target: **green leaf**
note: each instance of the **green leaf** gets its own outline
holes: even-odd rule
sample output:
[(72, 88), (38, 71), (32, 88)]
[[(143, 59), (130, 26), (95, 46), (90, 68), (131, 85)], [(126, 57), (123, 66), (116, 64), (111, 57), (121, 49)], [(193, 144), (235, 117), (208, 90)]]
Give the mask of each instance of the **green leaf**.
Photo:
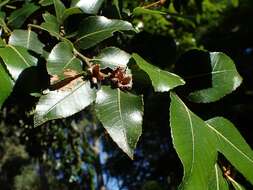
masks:
[(73, 0), (72, 3), (72, 7), (79, 7), (84, 13), (91, 14), (97, 14), (101, 6), (104, 1), (105, 0), (87, 0), (89, 1), (85, 0), (86, 1), (82, 0)]
[(0, 9), (10, 1), (11, 0), (1, 0), (0, 5)]
[(99, 119), (109, 134), (119, 147), (131, 158), (133, 158), (133, 153), (139, 138), (142, 132), (142, 126), (143, 106), (142, 97), (123, 92), (118, 89), (112, 89), (108, 86), (103, 86), (97, 93), (96, 103), (95, 108), (96, 106), (96, 112)]
[(5, 70), (2, 62), (0, 62), (0, 87), (1, 91), (0, 96), (0, 108), (1, 108), (3, 104), (10, 94), (11, 94), (14, 84), (9, 75)]
[(40, 0), (39, 3), (40, 5), (44, 6), (48, 6), (54, 4), (53, 0)]
[(183, 180), (181, 184), (181, 188), (185, 190), (201, 190), (208, 189), (208, 183), (212, 173), (217, 158), (216, 143), (216, 138), (214, 133), (208, 129), (207, 124), (201, 119), (189, 110), (176, 94), (171, 93), (170, 120), (170, 124), (172, 133), (173, 143), (179, 157), (180, 158), (184, 168), (184, 175)]
[(122, 50), (118, 48), (114, 47), (108, 47), (104, 49), (101, 52), (91, 60), (93, 63), (100, 64), (100, 67), (103, 68), (110, 67), (108, 68), (114, 69), (118, 67), (126, 68), (130, 58), (132, 57), (129, 54)]
[(50, 13), (47, 13), (43, 14), (43, 17), (45, 22), (43, 22), (40, 26), (40, 27), (48, 32), (53, 36), (57, 37), (57, 38), (61, 35), (59, 34), (60, 32), (60, 25), (57, 20), (57, 18), (53, 15), (50, 14)]
[(238, 7), (239, 3), (239, 0), (230, 0), (232, 5), (232, 6), (237, 7)]
[(79, 8), (75, 7), (73, 7), (65, 9), (62, 17), (62, 20), (64, 20), (70, 16), (76, 14), (81, 14), (82, 12)]
[(65, 42), (60, 42), (54, 47), (48, 57), (47, 62), (47, 69), (49, 74), (56, 77), (60, 79), (63, 79), (69, 77), (67, 73), (78, 74), (82, 72), (82, 62), (78, 59), (76, 57), (73, 53), (73, 49), (70, 44), (69, 44)]
[(203, 74), (203, 76), (211, 74), (212, 76), (212, 87), (210, 88), (197, 91), (194, 92), (189, 95), (189, 99), (194, 102), (203, 103), (207, 103), (216, 101), (235, 90), (238, 86), (239, 87), (242, 82), (242, 78), (237, 71), (234, 63), (232, 59), (227, 56), (226, 54), (218, 52), (213, 52), (211, 53), (210, 54), (210, 58), (211, 62), (212, 72), (210, 73)]
[(229, 188), (228, 184), (226, 180), (223, 176), (223, 174), (219, 166), (217, 165), (219, 164), (215, 164), (212, 174), (212, 177), (210, 178), (208, 190), (229, 190)]
[(168, 13), (164, 12), (163, 12), (155, 10), (148, 9), (141, 7), (136, 7), (133, 11), (133, 13), (132, 13), (134, 16), (138, 16), (143, 14), (154, 15), (158, 15), (156, 14), (161, 15), (165, 15)]
[(39, 41), (37, 34), (29, 29), (27, 30), (14, 30), (11, 35), (9, 39), (9, 44), (15, 46), (20, 46), (33, 51), (39, 54), (42, 54), (43, 52), (43, 50), (44, 44)]
[(114, 35), (112, 34), (117, 31), (131, 30), (135, 30), (134, 29), (130, 23), (126, 21), (114, 19), (109, 19), (105, 17), (101, 16), (90, 16), (82, 21), (78, 32), (78, 38), (75, 43), (76, 44), (80, 45), (80, 48), (85, 49), (87, 49), (110, 37)]
[(219, 151), (220, 152), (229, 160), (231, 164), (237, 168), (244, 176), (247, 179), (253, 184), (253, 152), (249, 145), (246, 142), (239, 132), (231, 122), (224, 118), (219, 117), (215, 118), (214, 118), (207, 121), (208, 127), (216, 134), (218, 141), (217, 147)]
[(37, 59), (29, 54), (27, 50), (25, 48), (21, 47), (17, 47), (10, 45), (7, 46), (9, 47), (1, 48), (0, 49), (0, 56), (3, 60), (9, 72), (15, 81), (16, 81), (23, 70), (32, 66), (36, 66), (37, 62)]
[(245, 188), (234, 180), (234, 179), (231, 178), (229, 179), (232, 184), (232, 186), (233, 186), (235, 190), (245, 190)]
[(61, 1), (62, 0), (53, 0), (56, 14), (57, 19), (58, 23), (62, 24), (63, 20), (63, 16), (65, 9), (66, 9), (64, 5)]
[(79, 78), (74, 81), (77, 84), (71, 85), (74, 87), (69, 88), (69, 87), (55, 91), (51, 91), (47, 94), (42, 96), (39, 101), (36, 107), (34, 119), (34, 126), (38, 126), (50, 120), (68, 117), (82, 110), (88, 106), (94, 101), (96, 96), (95, 94), (95, 90), (90, 88), (90, 83), (86, 81), (81, 81), (83, 80)]
[(155, 91), (158, 92), (165, 92), (170, 90), (180, 85), (184, 85), (185, 83), (183, 79), (176, 75), (172, 73), (159, 69), (159, 68), (152, 65), (146, 61), (141, 57), (137, 54), (133, 53), (132, 56), (135, 61), (140, 69), (147, 73), (151, 81)]
[(29, 16), (39, 9), (39, 6), (38, 6), (33, 3), (25, 4), (24, 4), (22, 8), (16, 9), (18, 10), (13, 11), (8, 19), (8, 25), (9, 25), (14, 28), (20, 28)]

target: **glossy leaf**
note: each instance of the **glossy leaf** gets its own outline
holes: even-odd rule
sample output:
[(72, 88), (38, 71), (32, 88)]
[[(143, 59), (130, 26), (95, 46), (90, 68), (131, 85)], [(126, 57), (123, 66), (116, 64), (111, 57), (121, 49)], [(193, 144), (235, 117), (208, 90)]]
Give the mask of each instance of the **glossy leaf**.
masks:
[(130, 23), (126, 21), (113, 19), (109, 19), (105, 17), (101, 16), (92, 16), (85, 19), (81, 22), (80, 27), (78, 33), (78, 37), (75, 43), (79, 45), (81, 49), (87, 49), (110, 37), (114, 35), (112, 34), (117, 31), (134, 30), (134, 29)]
[(24, 4), (23, 7), (16, 10), (11, 13), (10, 17), (8, 17), (8, 25), (9, 25), (14, 28), (20, 28), (29, 16), (39, 9), (39, 6), (36, 5), (32, 3), (26, 3), (28, 4)]
[(223, 176), (223, 174), (219, 166), (217, 165), (219, 164), (215, 164), (212, 174), (212, 177), (210, 178), (208, 190), (229, 190), (228, 182), (226, 180)]
[(108, 86), (104, 86), (97, 92), (96, 105), (96, 112), (99, 119), (111, 137), (122, 150), (131, 158), (133, 158), (133, 153), (139, 138), (142, 132), (142, 126), (143, 106), (142, 97), (123, 92), (118, 89), (112, 89)]
[(189, 95), (189, 99), (192, 101), (201, 103), (205, 103), (212, 102), (216, 101), (235, 90), (238, 86), (239, 87), (242, 82), (242, 78), (237, 71), (234, 63), (232, 59), (227, 56), (226, 54), (218, 52), (212, 52), (214, 53), (210, 53), (210, 58), (211, 62), (212, 72), (210, 73), (203, 74), (203, 76), (210, 74), (212, 75), (212, 87), (210, 88), (197, 91), (194, 92)]
[(101, 6), (104, 1), (105, 0), (73, 0), (72, 2), (72, 6), (75, 7), (79, 7), (84, 13), (91, 14), (97, 14)]
[(23, 70), (32, 66), (36, 66), (37, 62), (37, 59), (29, 54), (27, 50), (25, 48), (21, 47), (17, 47), (10, 45), (7, 46), (9, 47), (1, 48), (0, 49), (0, 56), (3, 60), (9, 72), (15, 81), (16, 81)]
[(129, 54), (122, 50), (118, 48), (114, 47), (109, 47), (104, 49), (101, 52), (91, 60), (93, 63), (100, 64), (100, 67), (103, 68), (110, 67), (108, 68), (114, 69), (118, 67), (126, 68), (130, 58), (132, 57)]
[(56, 37), (57, 37), (61, 36), (59, 35), (60, 31), (60, 25), (57, 20), (57, 18), (53, 15), (50, 14), (50, 13), (47, 13), (43, 14), (44, 21), (40, 26), (40, 27), (48, 32), (52, 35)]
[(39, 54), (42, 54), (43, 52), (43, 50), (44, 44), (39, 41), (38, 36), (37, 34), (29, 29), (27, 30), (14, 30), (11, 35), (9, 39), (9, 44), (15, 46), (20, 46), (33, 51)]
[(58, 23), (62, 23), (63, 21), (63, 16), (65, 9), (66, 9), (64, 5), (61, 1), (62, 0), (53, 0), (56, 14), (57, 19)]
[(7, 72), (5, 70), (2, 62), (0, 62), (0, 108), (1, 108), (3, 104), (10, 94), (11, 94), (14, 84), (11, 78)]
[(184, 168), (184, 175), (183, 180), (181, 184), (181, 188), (185, 190), (199, 190), (208, 189), (208, 183), (212, 173), (217, 158), (216, 143), (216, 139), (215, 134), (210, 131), (205, 122), (196, 115), (190, 111), (180, 99), (178, 96), (171, 92), (170, 120), (170, 124), (172, 133), (173, 143), (179, 157), (180, 158)]
[(78, 74), (82, 72), (82, 62), (78, 59), (76, 57), (73, 53), (73, 49), (68, 43), (64, 42), (60, 42), (54, 47), (48, 57), (47, 62), (47, 67), (48, 73), (56, 78), (60, 79), (58, 80), (63, 79), (69, 77), (69, 74), (76, 75), (74, 74)]
[(215, 118), (214, 118), (207, 121), (208, 126), (216, 135), (218, 140), (217, 145), (218, 150), (229, 160), (231, 164), (237, 168), (245, 177), (247, 179), (253, 184), (253, 152), (242, 136), (241, 136), (239, 132), (231, 122), (226, 119), (219, 117)]
[(76, 79), (75, 84), (72, 86), (68, 88), (62, 89), (55, 91), (51, 91), (47, 94), (42, 96), (39, 101), (36, 107), (34, 119), (34, 126), (38, 126), (50, 120), (68, 117), (82, 110), (91, 104), (95, 99), (95, 90), (90, 88), (90, 83), (86, 81), (82, 81), (82, 79), (78, 78), (80, 79)]
[(176, 75), (172, 73), (162, 70), (157, 67), (152, 65), (146, 61), (141, 57), (137, 54), (134, 53), (132, 56), (139, 68), (145, 72), (146, 73), (147, 73), (151, 81), (155, 91), (158, 92), (165, 92), (170, 90), (180, 85), (184, 85), (185, 83), (183, 79)]

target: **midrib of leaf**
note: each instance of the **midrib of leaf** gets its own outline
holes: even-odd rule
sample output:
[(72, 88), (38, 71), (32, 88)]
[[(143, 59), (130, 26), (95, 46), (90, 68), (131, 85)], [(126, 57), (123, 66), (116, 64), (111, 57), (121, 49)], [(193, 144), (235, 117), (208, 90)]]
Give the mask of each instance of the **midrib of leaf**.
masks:
[(25, 59), (22, 55), (22, 54), (19, 53), (17, 49), (13, 46), (11, 45), (7, 45), (14, 50), (18, 55), (25, 63), (29, 68), (31, 66)]
[(72, 91), (68, 94), (55, 103), (44, 115), (46, 115), (51, 111), (59, 104), (63, 101), (70, 96), (80, 88), (82, 87), (82, 85), (86, 82), (81, 82), (77, 88), (76, 86), (76, 89)]
[(241, 154), (253, 164), (253, 160), (246, 155), (248, 154), (246, 154), (235, 145), (231, 142), (223, 135), (212, 126), (211, 125), (207, 123), (207, 126), (221, 137), (227, 142), (236, 150)]
[(30, 44), (29, 46), (30, 42), (31, 29), (29, 27), (28, 32), (27, 41), (27, 45), (26, 46), (28, 50), (29, 48)]
[(63, 70), (68, 67), (71, 63), (76, 57), (74, 55), (66, 64), (63, 68), (62, 70)]
[(218, 71), (213, 71), (209, 73), (205, 73), (197, 75), (194, 75), (187, 77), (184, 78), (189, 79), (195, 78), (202, 77), (214, 74), (221, 74), (227, 72), (235, 72), (235, 70), (230, 70), (232, 69), (228, 70), (224, 70)]
[(219, 185), (219, 181), (218, 168), (217, 164), (215, 164), (215, 170), (216, 184), (217, 190), (220, 190)]

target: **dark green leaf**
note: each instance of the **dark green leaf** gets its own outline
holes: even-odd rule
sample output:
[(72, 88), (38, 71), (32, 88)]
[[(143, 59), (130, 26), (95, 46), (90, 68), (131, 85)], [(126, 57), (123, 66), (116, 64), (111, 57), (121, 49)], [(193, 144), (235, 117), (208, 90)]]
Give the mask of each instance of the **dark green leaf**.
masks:
[(97, 14), (104, 0), (73, 0), (72, 3), (72, 7), (79, 7), (84, 13), (91, 14)]
[(68, 73), (69, 74), (73, 75), (78, 74), (82, 72), (82, 64), (80, 60), (76, 58), (76, 56), (72, 53), (73, 49), (70, 44), (69, 44), (65, 42), (60, 42), (54, 47), (48, 57), (47, 62), (47, 69), (49, 74), (61, 80), (62, 79), (69, 77)]
[(66, 9), (64, 5), (61, 1), (62, 0), (53, 0), (56, 14), (57, 19), (58, 23), (61, 23), (62, 25), (63, 20), (63, 16), (65, 9)]
[(219, 164), (215, 164), (212, 174), (212, 175), (209, 181), (209, 185), (208, 190), (229, 190), (229, 188), (228, 184), (226, 180), (223, 176), (223, 174), (219, 166), (217, 165)]
[(208, 189), (208, 183), (212, 174), (217, 157), (216, 144), (216, 137), (214, 133), (208, 128), (206, 123), (196, 115), (189, 110), (184, 103), (180, 100), (178, 96), (171, 92), (170, 120), (170, 124), (172, 133), (173, 144), (183, 164), (184, 170), (184, 175), (183, 180), (181, 184), (181, 188), (185, 190), (194, 190), (198, 189), (201, 190)]
[(101, 16), (90, 16), (82, 21), (78, 32), (78, 38), (75, 43), (81, 45), (79, 46), (83, 49), (87, 49), (110, 37), (114, 35), (112, 34), (117, 31), (131, 30), (135, 30), (134, 29), (130, 23), (126, 21), (113, 19), (109, 19), (105, 17)]
[(142, 132), (142, 126), (143, 106), (142, 97), (123, 92), (118, 89), (112, 89), (108, 86), (104, 86), (97, 92), (96, 105), (96, 112), (99, 119), (109, 134), (119, 147), (131, 158), (133, 158), (133, 153), (139, 138)]
[(29, 29), (27, 30), (14, 30), (11, 35), (9, 39), (9, 44), (15, 46), (20, 46), (38, 53), (38, 54), (42, 54), (43, 52), (43, 50), (44, 44), (39, 41), (37, 34)]
[(212, 72), (203, 74), (203, 76), (210, 74), (212, 75), (212, 87), (210, 88), (197, 91), (190, 94), (189, 97), (190, 100), (195, 102), (204, 103), (212, 102), (216, 101), (235, 90), (238, 86), (239, 87), (242, 82), (242, 78), (241, 77), (237, 71), (234, 63), (232, 59), (227, 56), (226, 54), (218, 52), (211, 52), (210, 55), (212, 70)]
[(162, 70), (157, 67), (154, 66), (147, 62), (137, 54), (134, 53), (132, 56), (139, 67), (142, 70), (147, 73), (151, 81), (155, 91), (158, 92), (165, 92), (170, 90), (180, 85), (184, 85), (185, 83), (183, 79), (176, 75), (172, 73)]
[(231, 182), (233, 187), (234, 187), (235, 190), (245, 190), (245, 188), (234, 180), (233, 178), (230, 178), (230, 182)]
[(24, 4), (22, 8), (16, 9), (18, 10), (13, 11), (8, 19), (8, 25), (9, 25), (14, 28), (20, 28), (29, 16), (35, 12), (35, 11), (39, 9), (39, 6), (36, 5), (32, 3), (28, 3), (30, 4)]
[(49, 14), (51, 13), (46, 13), (42, 15), (44, 16), (43, 17), (45, 22), (42, 23), (40, 27), (48, 32), (52, 35), (56, 37), (59, 37), (60, 36), (59, 32), (60, 34), (60, 25), (57, 20), (57, 18), (53, 15)]
[(253, 152), (252, 150), (240, 134), (233, 124), (229, 121), (223, 118), (219, 117), (215, 118), (214, 118), (207, 121), (208, 126), (216, 135), (218, 140), (217, 145), (219, 152), (220, 152), (229, 160), (231, 164), (237, 168), (245, 177), (247, 179), (253, 184)]
[(114, 69), (118, 67), (126, 68), (130, 58), (132, 57), (129, 54), (122, 50), (118, 48), (114, 47), (109, 47), (102, 50), (99, 55), (96, 56), (91, 60), (93, 63), (100, 64), (100, 67), (103, 68), (110, 67), (108, 68)]
[(53, 0), (40, 0), (39, 3), (40, 5), (44, 6), (48, 6), (54, 4)]
[(2, 62), (0, 62), (0, 90), (1, 88), (0, 93), (0, 108), (1, 108), (3, 104), (8, 97), (12, 91), (12, 89), (14, 85), (13, 81), (12, 81), (10, 76), (9, 75), (5, 70)]
[(75, 7), (70, 7), (72, 8), (65, 9), (65, 10), (62, 17), (63, 17), (62, 20), (64, 20), (70, 16), (76, 14), (81, 14), (82, 12), (79, 8)]
[(156, 14), (161, 15), (165, 15), (168, 13), (164, 12), (155, 10), (147, 9), (142, 7), (138, 7), (134, 9), (132, 14), (135, 16), (138, 16), (143, 14), (154, 15), (158, 15)]
[(68, 117), (82, 110), (88, 106), (94, 101), (96, 96), (95, 94), (95, 90), (90, 88), (90, 83), (86, 81), (81, 81), (83, 80), (79, 78), (74, 81), (71, 82), (75, 82), (75, 84), (69, 87), (65, 87), (65, 89), (61, 89), (56, 91), (51, 91), (47, 94), (42, 96), (39, 101), (36, 107), (34, 119), (34, 126), (38, 126), (50, 120)]
[(3, 60), (6, 65), (7, 68), (14, 80), (18, 80), (17, 79), (23, 70), (29, 67), (34, 66), (37, 64), (37, 59), (29, 54), (27, 50), (25, 48), (21, 47), (17, 47), (10, 45), (7, 46), (9, 47), (1, 48), (0, 49), (0, 56)]

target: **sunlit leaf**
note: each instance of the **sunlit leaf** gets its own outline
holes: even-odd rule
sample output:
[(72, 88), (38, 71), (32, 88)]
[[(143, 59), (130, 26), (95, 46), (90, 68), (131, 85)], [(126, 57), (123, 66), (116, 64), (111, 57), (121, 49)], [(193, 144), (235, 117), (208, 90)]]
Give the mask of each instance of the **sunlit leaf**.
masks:
[[(239, 87), (242, 82), (242, 78), (237, 71), (234, 63), (232, 59), (227, 56), (226, 54), (218, 52), (212, 52), (214, 53), (210, 53), (211, 65), (212, 69), (211, 73), (205, 73), (201, 76), (212, 75), (212, 87), (210, 88), (197, 91), (194, 92), (189, 95), (189, 98), (191, 101), (205, 103), (212, 102), (216, 101), (235, 90), (238, 86)], [(201, 77), (200, 75), (200, 79), (201, 81)]]
[(91, 14), (97, 14), (97, 13), (99, 10), (101, 6), (104, 1), (105, 0), (73, 0), (72, 2), (72, 6), (75, 7), (79, 7), (84, 13)]
[(172, 73), (162, 70), (157, 67), (152, 65), (146, 61), (141, 57), (137, 54), (134, 53), (132, 56), (135, 61), (141, 70), (142, 70), (146, 73), (147, 73), (151, 81), (155, 91), (158, 92), (165, 92), (170, 90), (180, 85), (184, 85), (184, 80), (178, 76)]
[(38, 36), (37, 34), (29, 29), (27, 30), (14, 30), (11, 35), (9, 39), (9, 44), (15, 46), (20, 46), (38, 53), (38, 54), (42, 54), (43, 50), (44, 44), (39, 41)]
[(55, 91), (51, 91), (45, 95), (42, 96), (39, 101), (36, 107), (34, 119), (34, 126), (38, 126), (50, 120), (68, 117), (82, 110), (88, 106), (94, 101), (96, 96), (95, 94), (95, 90), (90, 88), (90, 83), (86, 81), (82, 81), (82, 79), (78, 78), (74, 83), (72, 86), (66, 87), (63, 89)]
[(211, 179), (210, 177), (209, 183), (208, 190), (229, 190), (228, 182), (226, 180), (223, 176), (223, 174), (219, 166), (217, 165), (219, 164), (215, 164), (212, 174)]
[(4, 68), (3, 64), (4, 63), (0, 62), (0, 108), (1, 108), (3, 104), (8, 97), (12, 91), (12, 89), (14, 85), (14, 84), (11, 78)]
[(39, 6), (38, 6), (33, 3), (26, 3), (28, 4), (24, 4), (23, 7), (20, 8), (12, 12), (10, 16), (8, 18), (8, 25), (9, 25), (14, 28), (20, 28), (29, 16), (35, 12), (35, 11), (39, 9)]
[(87, 49), (110, 37), (114, 35), (112, 34), (117, 31), (134, 30), (134, 29), (130, 23), (126, 21), (113, 19), (109, 19), (105, 17), (101, 16), (90, 16), (82, 21), (80, 25), (78, 33), (78, 37), (75, 43), (79, 45), (81, 49)]
[(78, 74), (82, 72), (82, 63), (73, 53), (73, 49), (68, 43), (64, 42), (60, 42), (54, 47), (48, 57), (47, 62), (47, 69), (49, 74), (55, 77), (56, 81), (73, 76), (73, 75)]
[(215, 163), (217, 158), (216, 141), (216, 137), (214, 133), (208, 128), (206, 123), (200, 118), (189, 110), (184, 103), (180, 100), (178, 96), (171, 92), (170, 120), (171, 131), (173, 140), (173, 144), (182, 163), (184, 168), (184, 175), (183, 180), (181, 184), (181, 188), (185, 190), (194, 190), (198, 189), (201, 190), (208, 189), (208, 183), (214, 168)]
[(219, 151), (220, 152), (229, 160), (231, 164), (237, 168), (245, 177), (247, 179), (253, 184), (253, 152), (249, 145), (246, 142), (239, 132), (231, 122), (224, 118), (219, 117), (215, 118), (214, 118), (207, 121), (208, 127), (216, 134), (218, 141), (217, 147)]
[(142, 132), (142, 126), (143, 106), (142, 97), (123, 92), (118, 89), (112, 89), (108, 86), (104, 86), (97, 92), (96, 105), (96, 112), (99, 119), (111, 137), (122, 150), (131, 158), (133, 158), (133, 153), (139, 138)]
[(118, 67), (126, 68), (130, 58), (132, 57), (129, 54), (122, 50), (118, 48), (114, 47), (109, 47), (104, 49), (101, 52), (91, 60), (93, 63), (100, 64), (100, 68), (104, 68), (108, 67), (112, 69), (114, 69)]
[(9, 47), (1, 48), (0, 49), (0, 56), (3, 60), (9, 72), (15, 81), (16, 81), (23, 70), (32, 66), (36, 66), (37, 64), (37, 59), (29, 54), (27, 50), (28, 49), (26, 49), (22, 47), (17, 47), (10, 45), (7, 46)]

